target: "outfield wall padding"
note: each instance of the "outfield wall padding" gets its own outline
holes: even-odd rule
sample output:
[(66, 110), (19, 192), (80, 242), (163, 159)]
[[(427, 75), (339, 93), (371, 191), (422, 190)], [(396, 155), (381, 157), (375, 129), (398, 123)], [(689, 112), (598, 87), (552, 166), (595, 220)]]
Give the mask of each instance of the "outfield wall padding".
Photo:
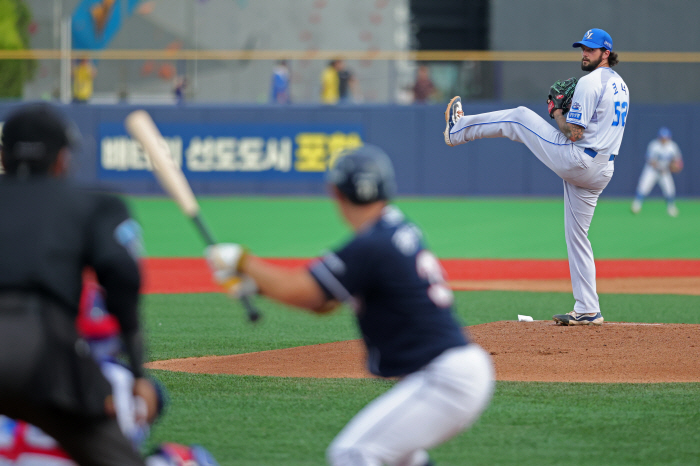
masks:
[[(133, 194), (156, 194), (162, 192), (148, 171), (105, 170), (100, 159), (105, 135), (126, 134), (122, 124), (127, 114), (137, 108), (144, 108), (150, 112), (158, 125), (173, 134), (182, 132), (185, 143), (210, 131), (218, 137), (260, 136), (260, 140), (279, 141), (288, 136), (295, 147), (291, 171), (203, 171), (186, 173), (197, 194), (296, 195), (325, 194), (322, 172), (307, 173), (295, 172), (298, 134), (321, 134), (329, 142), (336, 129), (345, 135), (358, 133), (363, 141), (379, 145), (389, 153), (395, 164), (400, 195), (479, 196), (557, 196), (562, 194), (561, 181), (530, 153), (524, 145), (501, 139), (476, 141), (454, 148), (445, 146), (442, 134), (445, 125), (443, 105), (340, 105), (336, 106), (302, 105), (279, 106), (267, 105), (246, 106), (214, 105), (147, 106), (71, 104), (61, 107), (76, 123), (84, 139), (75, 159), (74, 175), (79, 181)], [(698, 150), (693, 144), (695, 120), (700, 118), (700, 105), (663, 105), (637, 104), (633, 101), (628, 115), (624, 140), (616, 161), (615, 173), (603, 196), (629, 197), (633, 195), (643, 166), (646, 147), (661, 126), (668, 126), (685, 157), (685, 170), (675, 177), (678, 197), (700, 196), (700, 164)], [(472, 113), (493, 111), (516, 105), (491, 102), (467, 103), (464, 111)], [(521, 102), (548, 120), (545, 102)], [(0, 103), (0, 122), (18, 104)], [(651, 195), (660, 194), (657, 186)]]

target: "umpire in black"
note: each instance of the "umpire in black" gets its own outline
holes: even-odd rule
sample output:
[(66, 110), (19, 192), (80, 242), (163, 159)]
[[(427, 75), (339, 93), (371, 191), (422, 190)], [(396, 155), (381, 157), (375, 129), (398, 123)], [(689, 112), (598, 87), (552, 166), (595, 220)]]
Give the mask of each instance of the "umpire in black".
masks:
[(91, 266), (106, 293), (106, 308), (119, 319), (126, 350), (136, 379), (135, 392), (148, 401), (155, 400), (152, 385), (143, 377), (143, 347), (138, 318), (140, 275), (135, 253), (140, 245), (138, 225), (131, 219), (123, 202), (116, 197), (77, 189), (65, 179), (72, 144), (71, 127), (56, 109), (46, 104), (32, 104), (20, 107), (9, 116), (2, 130), (2, 163), (6, 174), (0, 176), (0, 413), (32, 423), (56, 439), (71, 457), (81, 465), (144, 465), (143, 461), (120, 430), (114, 415), (110, 386), (91, 357), (86, 345), (78, 338), (75, 325), (84, 269)]

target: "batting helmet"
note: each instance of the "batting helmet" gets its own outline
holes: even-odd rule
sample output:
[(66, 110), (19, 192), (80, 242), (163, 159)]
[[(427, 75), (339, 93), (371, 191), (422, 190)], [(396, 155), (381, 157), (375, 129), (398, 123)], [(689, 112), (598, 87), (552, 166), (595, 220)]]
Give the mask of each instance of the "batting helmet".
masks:
[(77, 143), (77, 132), (74, 128), (55, 108), (48, 104), (41, 103), (25, 105), (14, 111), (8, 118), (2, 128), (2, 162), (7, 173), (11, 175), (17, 173), (20, 166), (26, 166), (30, 174), (37, 174), (46, 173), (55, 161), (60, 150), (67, 147), (74, 147)]
[(386, 153), (378, 147), (373, 145), (364, 145), (341, 154), (327, 174), (327, 182), (335, 187), (354, 204), (368, 204), (376, 201), (392, 199), (396, 190), (395, 176), (392, 164)]

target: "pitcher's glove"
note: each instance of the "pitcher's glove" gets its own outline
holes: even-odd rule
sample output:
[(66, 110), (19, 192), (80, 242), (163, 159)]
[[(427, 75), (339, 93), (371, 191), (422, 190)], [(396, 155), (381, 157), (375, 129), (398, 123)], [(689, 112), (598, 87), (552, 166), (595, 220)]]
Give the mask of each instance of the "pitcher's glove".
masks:
[(683, 169), (683, 160), (681, 159), (673, 159), (670, 164), (669, 168), (672, 173), (680, 173)]
[(554, 118), (553, 113), (554, 109), (561, 109), (565, 115), (569, 110), (571, 106), (574, 93), (577, 83), (577, 78), (573, 77), (563, 81), (559, 80), (557, 81), (551, 86), (547, 102), (548, 102), (548, 109), (550, 118)]

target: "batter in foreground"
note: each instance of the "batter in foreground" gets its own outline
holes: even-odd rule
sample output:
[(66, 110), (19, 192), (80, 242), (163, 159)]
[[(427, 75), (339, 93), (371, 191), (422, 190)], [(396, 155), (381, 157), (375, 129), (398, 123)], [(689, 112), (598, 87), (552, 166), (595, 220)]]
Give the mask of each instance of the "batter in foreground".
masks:
[(379, 147), (366, 145), (340, 157), (327, 176), (338, 209), (355, 234), (347, 244), (315, 261), (307, 268), (289, 269), (272, 266), (246, 253), (239, 244), (220, 244), (208, 248), (206, 254), (216, 280), (235, 294), (258, 287), (261, 294), (284, 303), (320, 313), (331, 311), (340, 301), (346, 303), (355, 313), (367, 350), (369, 371), (379, 376), (400, 378), (395, 386), (360, 411), (338, 435), (327, 450), (328, 462), (334, 466), (422, 466), (431, 464), (426, 450), (446, 441), (474, 423), (490, 401), (494, 386), (494, 369), (489, 355), (463, 333), (452, 312), (453, 295), (445, 281), (441, 267), (435, 256), (425, 247), (420, 229), (406, 219), (401, 211), (387, 202), (395, 192), (394, 170), (388, 157)]
[(588, 237), (588, 232), (599, 196), (610, 181), (614, 170), (614, 161), (622, 141), (629, 105), (629, 94), (627, 86), (621, 77), (610, 68), (619, 62), (610, 35), (601, 29), (591, 29), (585, 33), (582, 40), (572, 45), (582, 49), (581, 69), (590, 73), (579, 80), (569, 104), (563, 94), (550, 94), (550, 116), (558, 122), (555, 128), (531, 110), (525, 107), (474, 115), (464, 115), (460, 97), (454, 97), (449, 103), (445, 114), (447, 125), (444, 134), (446, 144), (452, 146), (483, 138), (505, 137), (524, 144), (548, 167), (563, 179), (565, 208), (565, 233), (573, 292), (576, 303), (572, 312), (553, 316), (554, 321), (562, 325), (600, 325), (604, 322), (596, 289), (596, 276), (593, 252)]

